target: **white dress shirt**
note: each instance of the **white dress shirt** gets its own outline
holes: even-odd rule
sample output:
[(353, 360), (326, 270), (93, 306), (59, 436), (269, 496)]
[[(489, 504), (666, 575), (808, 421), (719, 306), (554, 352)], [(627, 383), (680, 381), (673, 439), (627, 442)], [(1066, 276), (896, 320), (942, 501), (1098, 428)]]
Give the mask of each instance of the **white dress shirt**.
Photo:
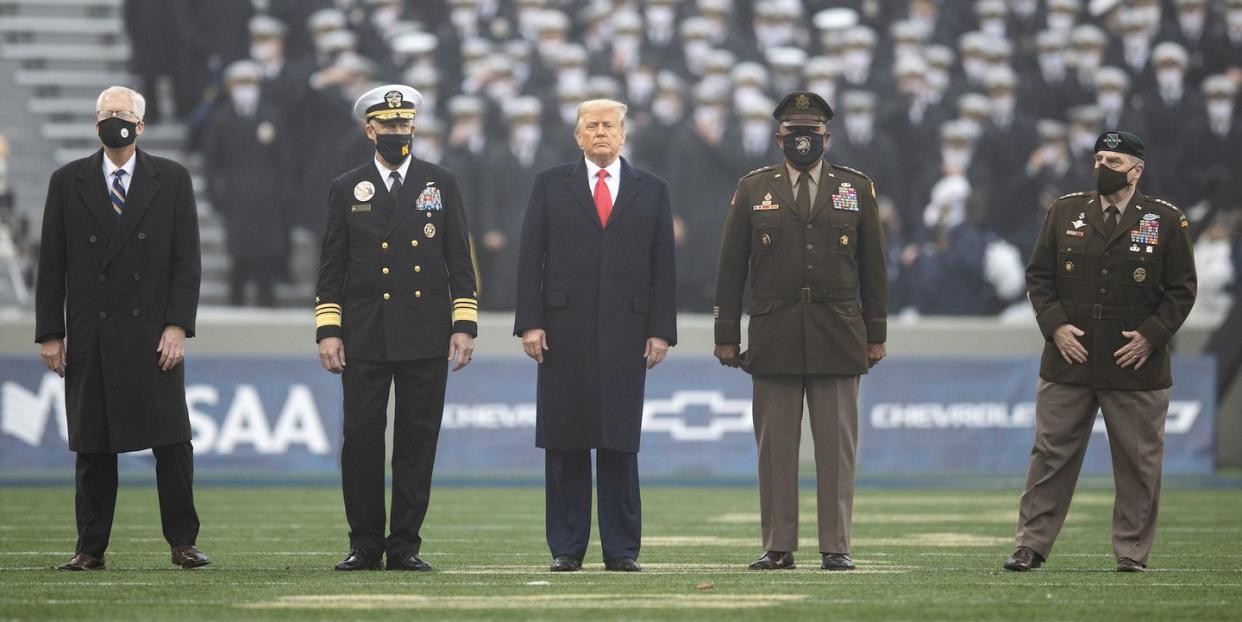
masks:
[[(390, 175), (393, 171), (382, 164), (377, 154), (375, 158), (374, 163), (387, 189), (391, 191), (393, 181)], [(400, 176), (401, 181), (403, 185), (407, 182), (407, 174), (412, 158), (407, 156), (402, 164), (395, 170)]]
[[(602, 169), (609, 173), (605, 179), (605, 184), (609, 191), (612, 203), (615, 205), (618, 196), (620, 183), (621, 158), (617, 157), (610, 165)], [(595, 191), (595, 187), (598, 181), (597, 175), (601, 168), (589, 159), (584, 158), (586, 163), (588, 176), (588, 188), (590, 196), (594, 197)]]
[(135, 152), (124, 165), (117, 167), (105, 153), (103, 157), (103, 173), (106, 187), (111, 191), (112, 186), (114, 179), (113, 175), (116, 170), (121, 169), (125, 170), (126, 174), (121, 177), (121, 183), (127, 197), (128, 196), (131, 183), (136, 166), (136, 149)]

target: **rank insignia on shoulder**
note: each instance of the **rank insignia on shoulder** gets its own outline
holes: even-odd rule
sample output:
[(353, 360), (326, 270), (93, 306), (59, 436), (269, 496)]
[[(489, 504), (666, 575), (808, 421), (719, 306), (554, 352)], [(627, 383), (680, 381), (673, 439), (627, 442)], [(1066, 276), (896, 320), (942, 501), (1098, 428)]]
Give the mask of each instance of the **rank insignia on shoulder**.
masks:
[(1184, 215), (1180, 219), (1180, 228), (1181, 228), (1185, 229), (1190, 227), (1188, 220)]
[(443, 209), (442, 197), (439, 188), (432, 186), (427, 186), (420, 194), (416, 201), (416, 209), (420, 211), (425, 211), (430, 210), (434, 211)]
[(355, 204), (351, 206), (351, 212), (356, 213), (372, 212), (372, 207), (370, 203), (366, 203), (364, 204)]
[(369, 181), (362, 181), (355, 185), (353, 192), (355, 199), (359, 201), (367, 201), (375, 195), (375, 186)]

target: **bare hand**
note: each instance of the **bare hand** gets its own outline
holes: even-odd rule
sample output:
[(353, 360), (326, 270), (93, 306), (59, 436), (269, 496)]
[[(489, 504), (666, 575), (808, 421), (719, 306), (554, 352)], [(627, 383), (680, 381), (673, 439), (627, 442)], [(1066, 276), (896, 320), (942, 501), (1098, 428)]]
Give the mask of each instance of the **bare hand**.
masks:
[(886, 355), (886, 347), (884, 343), (868, 343), (867, 350), (868, 368), (873, 367), (881, 361)]
[(64, 377), (67, 364), (67, 352), (65, 346), (64, 338), (47, 339), (40, 343), (40, 352), (43, 363), (51, 370), (57, 373), (59, 377)]
[(334, 374), (338, 374), (342, 373), (346, 365), (344, 348), (342, 339), (338, 337), (328, 337), (323, 339), (319, 343), (319, 358), (324, 369)]
[(1076, 339), (1085, 335), (1084, 331), (1071, 324), (1067, 323), (1061, 325), (1054, 331), (1053, 340), (1061, 355), (1066, 362), (1071, 365), (1075, 363), (1086, 364), (1088, 353), (1085, 347)]
[(647, 338), (644, 354), (647, 369), (652, 369), (665, 359), (669, 346), (668, 342), (662, 338), (654, 337)]
[(164, 329), (156, 352), (160, 354), (159, 363), (161, 370), (166, 372), (172, 370), (184, 360), (184, 353), (185, 330), (179, 326), (169, 325)]
[(467, 333), (458, 332), (452, 334), (450, 340), (450, 348), (448, 360), (455, 361), (451, 371), (455, 372), (467, 366), (471, 361), (474, 348), (474, 340), (472, 336)]
[(522, 342), (523, 348), (526, 354), (540, 364), (544, 363), (544, 351), (549, 350), (546, 334), (543, 329), (529, 329), (522, 334)]
[(1153, 349), (1152, 344), (1140, 333), (1136, 331), (1122, 331), (1122, 336), (1130, 339), (1129, 343), (1123, 346), (1114, 353), (1117, 365), (1122, 368), (1127, 368), (1132, 364), (1136, 370), (1140, 369), (1148, 359)]
[(735, 368), (739, 367), (739, 354), (740, 348), (739, 344), (717, 344), (714, 349), (713, 354), (719, 361), (721, 365)]

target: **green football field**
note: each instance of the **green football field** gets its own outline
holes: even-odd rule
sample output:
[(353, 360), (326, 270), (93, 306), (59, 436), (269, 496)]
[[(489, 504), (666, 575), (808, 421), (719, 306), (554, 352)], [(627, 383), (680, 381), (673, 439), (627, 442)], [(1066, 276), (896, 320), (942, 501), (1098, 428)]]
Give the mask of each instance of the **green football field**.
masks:
[(846, 574), (819, 571), (814, 538), (814, 491), (804, 488), (802, 545), (798, 570), (762, 573), (745, 571), (746, 564), (759, 554), (757, 496), (752, 488), (645, 488), (642, 574), (604, 573), (597, 542), (582, 573), (547, 573), (541, 488), (437, 487), (424, 531), (424, 558), (436, 567), (433, 573), (370, 572), (336, 573), (330, 569), (347, 551), (342, 503), (333, 487), (289, 488), (200, 487), (196, 494), (203, 525), (199, 543), (215, 564), (198, 572), (173, 568), (160, 534), (154, 486), (122, 487), (106, 572), (60, 573), (50, 568), (70, 558), (74, 542), (72, 488), (9, 487), (0, 489), (0, 619), (385, 619), (864, 620), (1239, 620), (1242, 612), (1242, 490), (1165, 490), (1157, 542), (1148, 574), (1116, 574), (1109, 544), (1111, 489), (1080, 489), (1053, 557), (1045, 568), (1021, 575), (999, 568), (1011, 549), (1018, 491), (863, 489), (857, 494), (853, 553), (860, 569)]

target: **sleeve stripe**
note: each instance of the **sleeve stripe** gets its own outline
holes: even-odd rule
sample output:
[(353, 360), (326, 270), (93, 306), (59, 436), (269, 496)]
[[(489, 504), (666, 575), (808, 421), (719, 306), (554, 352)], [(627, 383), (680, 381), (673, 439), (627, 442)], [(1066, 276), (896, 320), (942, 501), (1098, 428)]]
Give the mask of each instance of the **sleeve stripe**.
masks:
[(341, 317), (339, 313), (326, 313), (317, 315), (316, 320), (316, 329), (326, 326), (341, 326)]
[(453, 310), (452, 318), (453, 322), (466, 321), (477, 322), (478, 318), (478, 314), (477, 310), (461, 308)]

